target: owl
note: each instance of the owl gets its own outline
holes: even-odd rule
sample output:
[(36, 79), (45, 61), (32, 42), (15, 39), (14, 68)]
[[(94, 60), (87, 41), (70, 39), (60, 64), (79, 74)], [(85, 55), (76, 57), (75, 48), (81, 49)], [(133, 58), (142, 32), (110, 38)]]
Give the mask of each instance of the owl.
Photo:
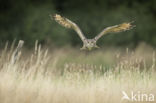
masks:
[(98, 35), (91, 39), (86, 38), (85, 36), (77, 24), (66, 18), (59, 15), (60, 14), (56, 14), (54, 15), (50, 15), (50, 17), (61, 25), (67, 28), (69, 28), (75, 30), (79, 36), (83, 43), (83, 48), (82, 46), (81, 50), (89, 49), (87, 50), (92, 50), (94, 48), (98, 48), (100, 47), (96, 45), (98, 44), (96, 44), (99, 39), (104, 35), (111, 33), (121, 32), (132, 29), (132, 28), (136, 26), (131, 24), (133, 23), (131, 22), (126, 22), (121, 24), (108, 27), (104, 28)]

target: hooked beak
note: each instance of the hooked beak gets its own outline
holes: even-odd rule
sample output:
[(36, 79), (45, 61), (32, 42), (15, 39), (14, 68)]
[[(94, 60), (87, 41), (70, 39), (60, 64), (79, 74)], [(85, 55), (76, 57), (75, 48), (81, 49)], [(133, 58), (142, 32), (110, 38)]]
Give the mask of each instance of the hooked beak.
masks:
[(92, 47), (88, 47), (88, 50), (91, 51), (92, 49)]

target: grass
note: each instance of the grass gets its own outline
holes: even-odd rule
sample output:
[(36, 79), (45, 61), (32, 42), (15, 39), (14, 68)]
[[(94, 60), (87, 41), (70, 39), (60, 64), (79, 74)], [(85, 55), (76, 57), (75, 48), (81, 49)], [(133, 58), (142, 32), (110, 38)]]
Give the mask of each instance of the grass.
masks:
[[(122, 95), (122, 91), (125, 91), (129, 96), (132, 91), (136, 93), (143, 93), (152, 94), (156, 95), (156, 60), (155, 51), (150, 48), (151, 47), (143, 46), (138, 47), (135, 51), (113, 49), (105, 50), (102, 49), (88, 53), (80, 51), (77, 49), (68, 48), (51, 50), (42, 49), (41, 46), (36, 44), (34, 51), (23, 49), (17, 60), (15, 64), (12, 64), (10, 60), (14, 50), (13, 47), (9, 48), (2, 49), (0, 53), (0, 103), (129, 103), (132, 101), (125, 100), (121, 101)], [(140, 103), (147, 103), (147, 101), (143, 101), (145, 102)]]

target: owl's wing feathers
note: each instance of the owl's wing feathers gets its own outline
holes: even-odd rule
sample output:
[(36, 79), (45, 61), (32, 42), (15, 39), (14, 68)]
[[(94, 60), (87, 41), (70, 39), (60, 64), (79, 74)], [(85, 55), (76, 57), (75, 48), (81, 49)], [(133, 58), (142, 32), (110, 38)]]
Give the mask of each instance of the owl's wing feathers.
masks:
[(104, 35), (108, 33), (119, 32), (120, 32), (132, 29), (132, 28), (136, 26), (131, 24), (133, 22), (129, 22), (127, 23), (123, 23), (118, 25), (112, 26), (106, 28), (93, 39), (99, 40), (98, 39), (100, 38)]
[(55, 18), (53, 19), (61, 25), (67, 28), (70, 28), (75, 30), (78, 34), (83, 42), (84, 42), (86, 38), (80, 29), (77, 25), (78, 24), (76, 24), (70, 20), (66, 18), (59, 16), (61, 15), (55, 14), (55, 15), (50, 17)]

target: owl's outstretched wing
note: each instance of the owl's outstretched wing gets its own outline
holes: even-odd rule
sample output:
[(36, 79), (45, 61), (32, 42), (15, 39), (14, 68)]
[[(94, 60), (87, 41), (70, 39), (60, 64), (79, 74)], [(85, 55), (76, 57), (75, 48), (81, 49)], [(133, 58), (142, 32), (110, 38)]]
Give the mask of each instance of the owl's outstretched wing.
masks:
[(136, 27), (130, 23), (132, 23), (133, 22), (129, 22), (127, 23), (123, 23), (118, 25), (112, 26), (106, 28), (93, 39), (97, 40), (103, 36), (104, 35), (108, 33), (119, 32), (120, 32), (132, 29), (134, 27)]
[(67, 28), (70, 28), (75, 30), (78, 34), (83, 42), (84, 42), (86, 38), (80, 29), (77, 25), (78, 24), (76, 24), (70, 20), (66, 18), (59, 16), (61, 15), (56, 14), (53, 16), (51, 16), (52, 19), (55, 18), (53, 19), (61, 25)]

